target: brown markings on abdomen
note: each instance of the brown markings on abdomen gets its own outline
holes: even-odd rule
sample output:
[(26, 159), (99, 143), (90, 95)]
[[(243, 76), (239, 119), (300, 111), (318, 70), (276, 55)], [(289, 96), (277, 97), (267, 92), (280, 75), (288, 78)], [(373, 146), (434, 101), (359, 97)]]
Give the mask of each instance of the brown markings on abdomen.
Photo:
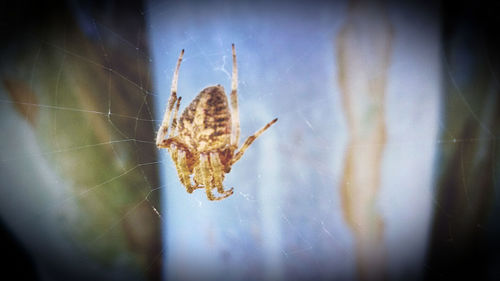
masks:
[(200, 152), (213, 150), (221, 148), (230, 143), (231, 125), (231, 114), (229, 110), (227, 97), (222, 86), (212, 86), (204, 89), (198, 95), (184, 111), (180, 119), (179, 126), (180, 137), (193, 148)]

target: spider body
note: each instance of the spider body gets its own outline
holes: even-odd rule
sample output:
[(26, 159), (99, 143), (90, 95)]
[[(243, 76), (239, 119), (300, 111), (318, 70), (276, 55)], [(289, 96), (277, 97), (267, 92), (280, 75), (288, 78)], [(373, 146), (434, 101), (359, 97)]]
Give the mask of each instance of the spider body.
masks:
[(218, 85), (216, 86), (208, 87), (201, 91), (198, 95), (184, 111), (179, 122), (179, 135), (182, 140), (200, 152), (207, 152), (213, 150), (217, 150), (225, 146), (230, 143), (231, 129), (231, 114), (229, 110), (227, 98), (222, 86)]
[[(178, 121), (177, 118), (181, 97), (177, 98), (177, 88), (178, 72), (184, 51), (183, 49), (179, 58), (172, 83), (171, 94), (162, 124), (157, 135), (156, 143), (159, 148), (167, 148), (175, 165), (180, 181), (186, 188), (187, 192), (191, 193), (196, 189), (204, 187), (209, 200), (221, 200), (233, 194), (233, 187), (225, 191), (222, 183), (226, 173), (230, 172), (232, 165), (241, 158), (244, 152), (258, 136), (278, 120), (276, 119), (270, 122), (255, 134), (249, 137), (237, 152), (240, 131), (237, 98), (237, 73), (234, 43), (232, 47), (233, 55), (233, 64), (231, 102), (232, 113), (230, 110), (224, 89), (221, 85), (211, 86), (202, 90), (183, 112)], [(221, 196), (216, 198), (212, 193), (212, 189), (216, 189)], [(175, 104), (175, 109), (172, 122), (170, 125), (170, 116)], [(167, 139), (166, 135), (170, 127), (170, 132)], [(190, 181), (192, 176), (194, 184)]]

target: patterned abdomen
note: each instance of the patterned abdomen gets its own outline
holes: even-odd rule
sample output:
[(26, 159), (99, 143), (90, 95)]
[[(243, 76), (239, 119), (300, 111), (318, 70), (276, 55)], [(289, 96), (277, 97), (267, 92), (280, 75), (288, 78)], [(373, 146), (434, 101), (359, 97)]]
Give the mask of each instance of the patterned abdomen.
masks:
[(198, 95), (184, 111), (180, 117), (179, 128), (180, 138), (198, 152), (202, 152), (218, 150), (226, 146), (226, 144), (230, 144), (231, 124), (231, 115), (229, 110), (227, 97), (222, 86), (218, 85), (205, 88)]

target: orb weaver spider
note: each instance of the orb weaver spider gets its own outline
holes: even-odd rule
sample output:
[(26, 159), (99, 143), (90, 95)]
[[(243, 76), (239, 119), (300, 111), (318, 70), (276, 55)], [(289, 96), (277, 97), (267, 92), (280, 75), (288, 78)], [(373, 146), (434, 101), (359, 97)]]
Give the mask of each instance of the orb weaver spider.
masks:
[[(209, 200), (221, 200), (233, 194), (233, 188), (224, 191), (223, 182), (225, 173), (229, 173), (233, 164), (237, 162), (252, 143), (266, 130), (277, 121), (277, 118), (267, 124), (253, 135), (247, 138), (237, 152), (240, 133), (240, 129), (237, 94), (238, 74), (237, 69), (235, 47), (232, 43), (232, 53), (233, 63), (231, 87), (231, 113), (228, 106), (228, 101), (223, 87), (219, 85), (207, 87), (201, 91), (183, 112), (179, 120), (177, 120), (181, 97), (177, 98), (177, 90), (178, 74), (184, 51), (181, 51), (172, 80), (171, 93), (160, 129), (157, 134), (156, 142), (157, 148), (167, 148), (177, 170), (180, 181), (185, 187), (189, 194), (199, 188), (205, 188), (206, 194)], [(175, 109), (169, 135), (165, 138), (169, 129), (170, 117), (175, 104)], [(212, 189), (216, 189), (221, 196), (216, 198), (212, 193)], [(194, 185), (190, 181), (193, 174)]]

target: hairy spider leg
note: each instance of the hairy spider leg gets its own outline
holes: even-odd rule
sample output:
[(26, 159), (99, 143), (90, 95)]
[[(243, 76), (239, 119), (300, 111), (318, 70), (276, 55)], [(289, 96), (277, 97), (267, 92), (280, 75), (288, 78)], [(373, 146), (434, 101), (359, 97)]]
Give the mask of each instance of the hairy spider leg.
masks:
[(182, 50), (179, 57), (173, 77), (172, 81), (171, 92), (164, 117), (158, 133), (157, 135), (156, 144), (159, 147), (167, 134), (169, 125), (171, 112), (177, 99), (177, 89), (178, 75), (180, 66), (184, 52), (184, 50)]
[(169, 152), (172, 157), (172, 159), (176, 166), (178, 176), (182, 184), (185, 186), (188, 193), (192, 193), (195, 189), (204, 188), (200, 184), (195, 181), (195, 185), (191, 185), (191, 173), (189, 170), (187, 162), (186, 152), (181, 149), (177, 149), (177, 145), (172, 141), (169, 148)]
[(239, 119), (238, 100), (237, 94), (238, 80), (238, 74), (236, 58), (235, 46), (236, 45), (232, 44), (232, 55), (233, 61), (232, 72), (232, 76), (231, 91), (230, 98), (232, 111), (232, 115), (231, 117), (232, 121), (232, 125), (231, 144), (234, 148), (238, 147), (240, 134), (240, 123)]
[(211, 190), (211, 180), (210, 169), (207, 155), (204, 154), (200, 154), (200, 167), (202, 184), (205, 186), (206, 194), (209, 200), (215, 200), (215, 198), (212, 193)]
[(193, 175), (193, 179), (196, 187), (194, 188), (196, 189), (200, 188), (204, 188), (204, 180), (202, 172), (202, 168), (201, 165), (196, 165), (194, 168)]
[(212, 173), (214, 185), (216, 186), (218, 193), (223, 194), (227, 194), (231, 195), (233, 192), (233, 188), (229, 188), (226, 192), (223, 187), (224, 173), (223, 169), (224, 169), (219, 157), (219, 154), (215, 152), (211, 152), (210, 155), (210, 163), (212, 167)]
[(191, 193), (197, 188), (192, 186), (190, 177), (190, 173), (188, 167), (186, 157), (186, 153), (184, 150), (180, 149), (178, 151), (178, 172), (179, 178), (183, 177), (182, 178), (181, 180), (186, 188), (188, 193)]
[(215, 197), (212, 193), (211, 189), (213, 188), (212, 181), (212, 176), (210, 164), (208, 157), (208, 155), (202, 153), (201, 155), (200, 153), (200, 160), (202, 179), (206, 192), (208, 199), (212, 201), (216, 201), (221, 200), (231, 195), (232, 193), (233, 192), (224, 195), (220, 197)]
[(182, 175), (179, 165), (178, 156), (178, 151), (177, 147), (175, 143), (170, 143), (170, 145), (171, 146), (167, 147), (170, 155), (171, 155), (172, 160), (174, 163), (176, 167), (177, 173), (182, 184), (185, 185)]
[(177, 134), (177, 118), (180, 105), (180, 104), (182, 97), (179, 97), (177, 100), (176, 108), (175, 109), (172, 124), (170, 129), (169, 138), (173, 137), (176, 132)]
[(201, 185), (203, 184), (203, 180), (201, 174), (201, 170), (200, 165), (196, 165), (194, 168), (193, 175), (193, 179), (195, 183), (196, 186)]
[(276, 118), (267, 124), (253, 135), (249, 136), (239, 150), (232, 159), (231, 164), (232, 165), (238, 161), (241, 158), (248, 147), (266, 130), (278, 120), (278, 118)]
[(169, 153), (176, 167), (177, 172), (179, 179), (181, 182), (188, 190), (189, 193), (189, 191), (184, 180), (183, 174), (179, 164), (178, 151), (177, 147), (175, 143), (171, 143), (169, 147), (168, 146)]

